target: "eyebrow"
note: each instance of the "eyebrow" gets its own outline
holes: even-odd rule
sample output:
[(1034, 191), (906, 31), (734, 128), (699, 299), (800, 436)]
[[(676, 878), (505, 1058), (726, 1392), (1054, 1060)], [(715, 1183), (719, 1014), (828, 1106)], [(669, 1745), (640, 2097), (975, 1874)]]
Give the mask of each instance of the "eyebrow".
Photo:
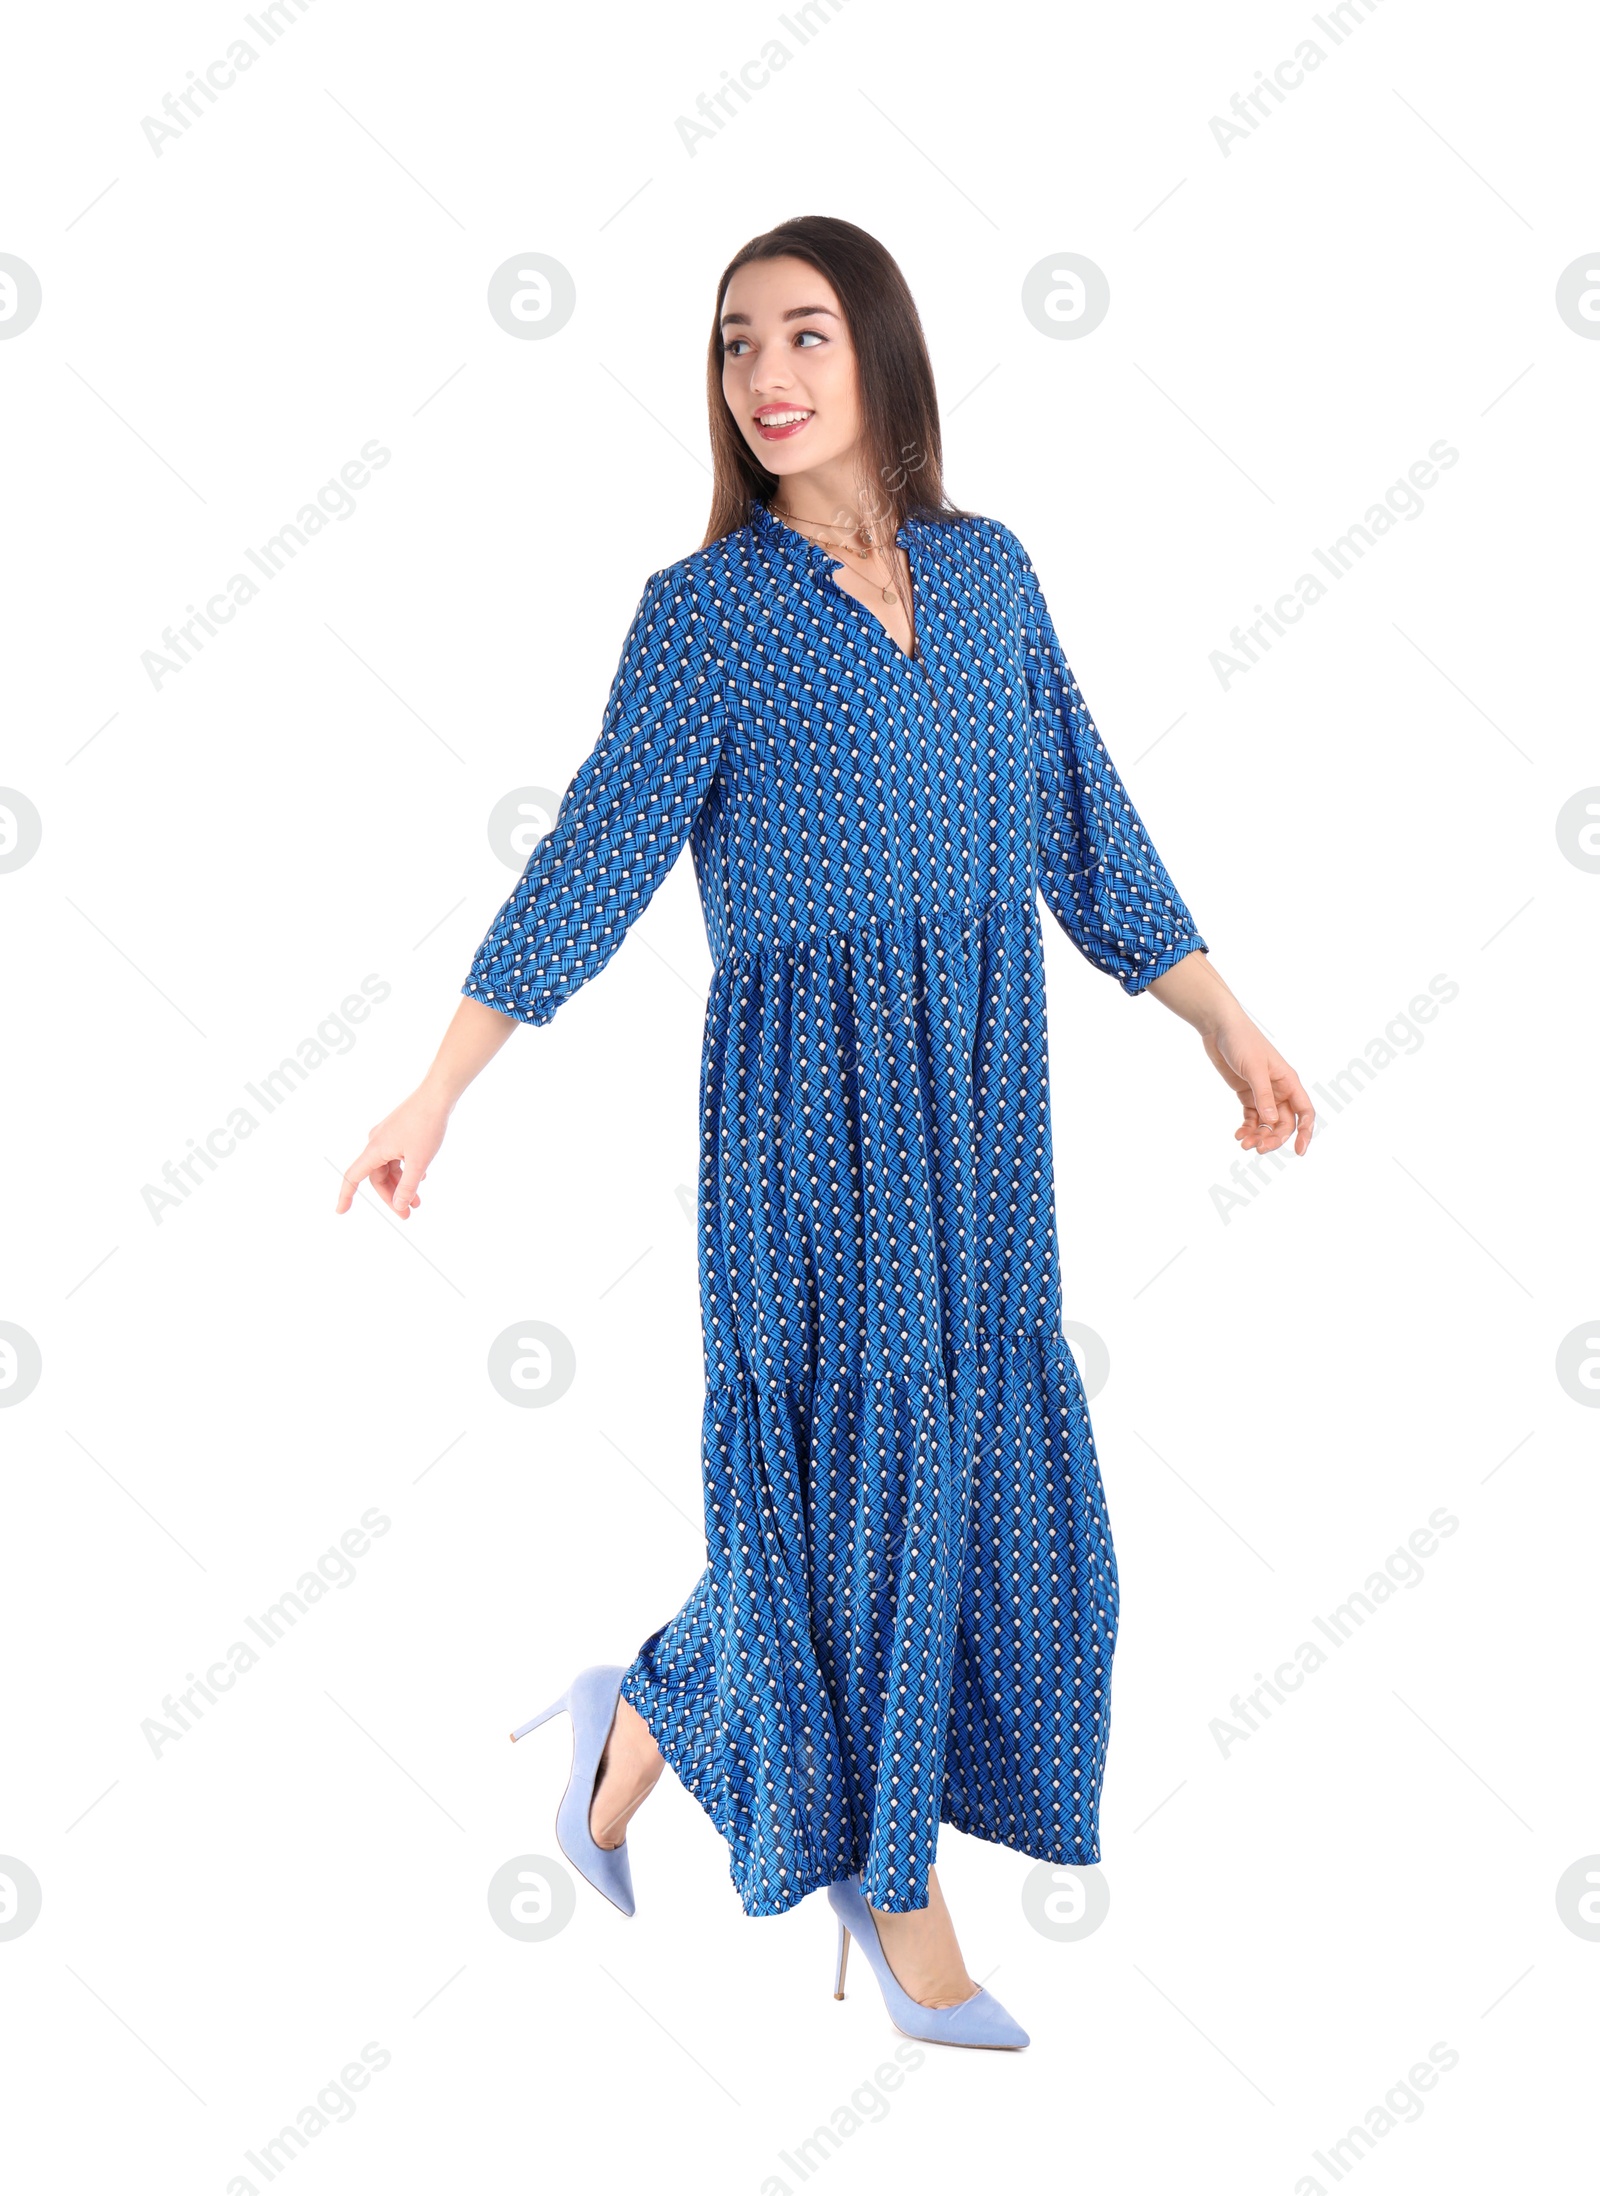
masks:
[[(830, 309), (819, 305), (809, 305), (788, 310), (779, 317), (785, 322), (822, 315), (840, 317)], [(727, 313), (722, 316), (720, 326), (725, 328), (734, 324), (747, 326), (752, 324), (750, 316), (738, 313)]]

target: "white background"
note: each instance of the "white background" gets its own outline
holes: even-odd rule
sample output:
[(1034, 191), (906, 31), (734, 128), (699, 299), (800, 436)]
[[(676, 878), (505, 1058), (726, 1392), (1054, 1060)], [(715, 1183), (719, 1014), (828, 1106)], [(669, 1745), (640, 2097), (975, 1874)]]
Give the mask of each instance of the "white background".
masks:
[[(1223, 974), (1307, 1080), (1326, 1083), (1440, 974), (1460, 992), (1316, 1139), (1222, 1219), (1237, 1107), (1184, 1024), (1100, 976), (1050, 927), (1054, 1123), (1067, 1317), (1103, 1338), (1112, 1372), (1092, 1403), (1124, 1590), (1102, 1834), (1110, 1916), (1082, 1943), (1049, 1941), (1023, 1915), (1026, 1858), (946, 1831), (938, 1860), (969, 1963), (1033, 2033), (1022, 2056), (935, 2051), (809, 2174), (829, 2190), (1024, 2185), (1311, 2192), (1325, 2151), (1439, 2043), (1459, 2060), (1359, 2165), (1361, 2188), (1551, 2186), (1578, 2131), (1599, 1947), (1563, 1924), (1555, 1885), (1600, 1843), (1592, 1720), (1596, 1422), (1555, 1378), (1561, 1339), (1594, 1316), (1593, 877), (1561, 852), (1557, 812), (1597, 780), (1593, 644), (1596, 345), (1557, 316), (1556, 278), (1600, 239), (1593, 183), (1594, 37), (1577, 12), (1380, 4), (1336, 48), (1304, 9), (841, 9), (692, 156), (675, 124), (778, 31), (777, 8), (429, 11), (319, 0), (158, 158), (140, 126), (244, 29), (238, 7), (26, 13), (7, 35), (2, 249), (38, 272), (44, 310), (0, 355), (5, 428), (6, 782), (41, 812), (41, 851), (0, 882), (10, 1034), (3, 1302), (43, 1352), (39, 1387), (3, 1417), (5, 1739), (0, 1841), (43, 1885), (40, 1919), (0, 1949), (0, 2022), (20, 2187), (263, 2190), (247, 2160), (372, 2041), (390, 2064), (278, 2177), (294, 2189), (799, 2189), (785, 2153), (870, 2082), (897, 2042), (863, 1963), (836, 2005), (824, 1901), (747, 1921), (710, 1824), (669, 1776), (634, 1826), (635, 1919), (580, 1886), (575, 1919), (540, 1945), (497, 1928), (485, 1892), (505, 1860), (552, 1852), (565, 1726), (505, 1741), (584, 1662), (626, 1660), (698, 1576), (700, 1351), (692, 1211), (705, 937), (687, 855), (603, 978), (512, 1044), (462, 1102), (416, 1218), (334, 1209), (337, 1170), (422, 1073), (511, 874), (485, 832), (508, 790), (563, 787), (587, 751), (644, 575), (699, 546), (709, 498), (703, 363), (718, 271), (746, 237), (801, 211), (846, 216), (894, 251), (920, 304), (940, 386), (950, 493), (1020, 534), (1104, 737)], [(375, 437), (393, 456), (324, 535), (158, 692), (140, 658)], [(1207, 660), (1442, 437), (1460, 460), (1325, 600), (1226, 692)], [(140, 1728), (374, 1506), (391, 1527), (281, 1644), (159, 1757)], [(1224, 1756), (1210, 1727), (1442, 1505), (1459, 1528), (1299, 1693)], [(371, 973), (391, 994), (292, 1097), (157, 1225), (142, 1194)], [(514, 1410), (485, 1377), (490, 1341), (531, 1318), (571, 1338), (578, 1376), (558, 1406)], [(491, 272), (531, 250), (571, 270), (579, 306), (560, 336), (516, 342), (485, 309)], [(1084, 340), (1049, 341), (1020, 310), (1023, 277), (1065, 250), (1106, 270), (1112, 310)], [(1209, 123), (1311, 35), (1328, 59), (1225, 156)]]

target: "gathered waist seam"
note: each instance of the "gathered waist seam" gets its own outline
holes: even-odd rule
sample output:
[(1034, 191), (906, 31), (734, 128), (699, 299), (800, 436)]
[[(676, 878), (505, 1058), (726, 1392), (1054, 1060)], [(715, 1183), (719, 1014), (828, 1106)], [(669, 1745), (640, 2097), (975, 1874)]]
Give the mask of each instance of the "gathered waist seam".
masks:
[(819, 958), (864, 937), (886, 934), (907, 937), (918, 933), (965, 938), (1005, 917), (1036, 916), (1036, 895), (1034, 893), (998, 894), (984, 902), (963, 907), (903, 914), (877, 914), (838, 924), (810, 936), (764, 941), (755, 945), (730, 947), (713, 964), (712, 983), (734, 973), (746, 972), (776, 958), (797, 962)]

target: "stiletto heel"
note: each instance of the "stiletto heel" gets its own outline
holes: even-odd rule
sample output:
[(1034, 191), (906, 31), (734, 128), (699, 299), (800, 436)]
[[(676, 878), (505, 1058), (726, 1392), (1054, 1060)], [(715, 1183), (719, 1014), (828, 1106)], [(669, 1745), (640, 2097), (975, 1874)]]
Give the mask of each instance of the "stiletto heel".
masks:
[(572, 1769), (556, 1815), (556, 1838), (562, 1852), (580, 1875), (625, 1915), (633, 1916), (635, 1905), (626, 1840), (615, 1849), (596, 1845), (589, 1828), (589, 1815), (599, 1764), (615, 1720), (624, 1670), (622, 1666), (592, 1666), (580, 1672), (558, 1699), (509, 1734), (515, 1742), (560, 1713), (570, 1715), (573, 1738)]
[(568, 1709), (569, 1695), (564, 1692), (556, 1701), (509, 1734), (513, 1742), (519, 1740), (560, 1712)]
[(894, 1976), (869, 1907), (860, 1890), (859, 1874), (827, 1886), (828, 1901), (840, 1923), (840, 1944), (835, 1998), (842, 1997), (845, 1959), (851, 1934), (857, 1936), (878, 1980), (892, 2023), (908, 2036), (935, 2043), (1020, 2050), (1030, 2042), (1028, 2034), (983, 1987), (955, 2007), (929, 2008), (909, 1996)]

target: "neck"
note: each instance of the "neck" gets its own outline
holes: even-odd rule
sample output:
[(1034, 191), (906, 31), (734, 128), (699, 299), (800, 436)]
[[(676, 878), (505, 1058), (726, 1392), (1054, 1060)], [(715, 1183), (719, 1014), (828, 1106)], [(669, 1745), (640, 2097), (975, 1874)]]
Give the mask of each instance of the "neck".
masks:
[(886, 504), (874, 510), (864, 506), (857, 478), (845, 468), (824, 467), (779, 478), (770, 501), (779, 515), (804, 525), (885, 535), (891, 532), (891, 513)]

